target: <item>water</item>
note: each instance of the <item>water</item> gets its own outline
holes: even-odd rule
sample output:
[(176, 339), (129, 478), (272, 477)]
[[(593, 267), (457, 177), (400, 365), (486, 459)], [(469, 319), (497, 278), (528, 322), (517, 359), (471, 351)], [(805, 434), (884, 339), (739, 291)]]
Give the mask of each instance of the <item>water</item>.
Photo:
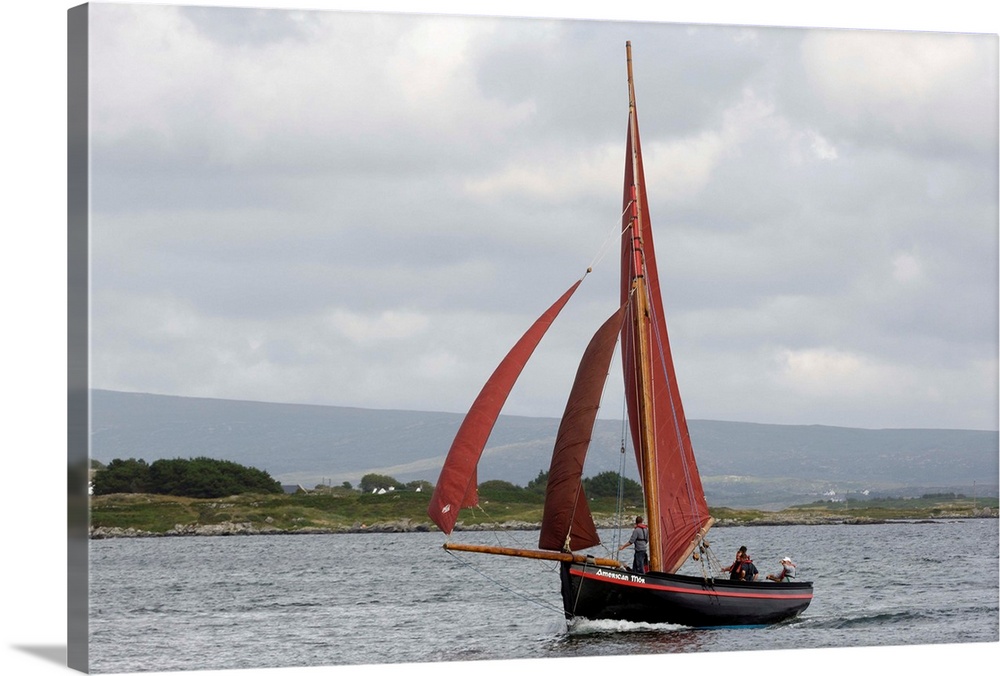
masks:
[[(813, 580), (815, 599), (803, 615), (793, 621), (766, 628), (705, 630), (611, 622), (582, 622), (568, 629), (562, 615), (555, 563), (477, 554), (454, 555), (440, 548), (445, 538), (440, 533), (200, 537), (100, 540), (91, 542), (90, 666), (94, 673), (373, 664), (504, 659), (987, 642), (998, 642), (998, 521), (989, 519), (850, 526), (733, 527), (713, 529), (712, 547), (725, 564), (739, 546), (746, 543), (762, 575), (780, 570), (778, 559), (787, 554), (798, 563), (799, 579)], [(461, 541), (532, 547), (538, 533), (519, 532), (499, 534), (458, 534)], [(697, 566), (681, 572), (701, 574)]]

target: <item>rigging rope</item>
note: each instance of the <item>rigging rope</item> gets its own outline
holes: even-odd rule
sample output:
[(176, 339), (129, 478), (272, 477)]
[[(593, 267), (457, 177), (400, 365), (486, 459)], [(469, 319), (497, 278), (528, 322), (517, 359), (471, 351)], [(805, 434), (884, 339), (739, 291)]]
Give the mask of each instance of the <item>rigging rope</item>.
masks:
[(461, 564), (468, 567), (499, 588), (505, 591), (513, 594), (545, 609), (555, 611), (561, 614), (565, 613), (563, 608), (554, 605), (502, 583), (490, 576), (468, 561), (460, 557), (454, 552), (450, 550), (445, 550)]
[[(498, 546), (508, 546), (508, 544), (501, 540), (500, 532), (507, 533), (511, 540), (512, 540), (520, 546), (521, 544), (511, 535), (510, 531), (503, 531), (496, 528), (492, 528), (488, 531), (492, 536)], [(470, 508), (474, 511), (478, 509), (483, 514), (485, 518), (489, 519), (496, 525), (496, 518), (491, 515), (480, 503), (478, 503)]]
[(598, 249), (597, 253), (592, 261), (589, 269), (596, 267), (598, 263), (602, 261), (607, 254), (612, 242), (620, 242), (622, 236), (627, 229), (627, 226), (623, 227), (621, 225), (624, 216), (631, 206), (631, 201), (624, 208), (617, 221), (618, 227), (617, 233), (608, 236)]
[[(615, 521), (617, 525), (613, 542), (616, 553), (622, 542), (622, 531), (621, 526), (624, 516), (624, 498), (625, 488), (624, 479), (626, 451), (626, 444), (623, 429), (620, 448), (618, 474), (619, 479), (616, 500), (616, 504)], [(623, 399), (623, 407), (626, 405)]]
[(701, 563), (702, 575), (706, 581), (712, 580), (720, 576), (722, 571), (722, 565), (719, 559), (715, 555), (708, 541), (703, 538), (696, 549), (701, 553), (697, 560)]
[[(625, 470), (627, 462), (628, 425), (627, 402), (623, 396), (622, 403), (619, 462), (618, 467), (618, 487), (616, 501), (616, 519), (617, 526), (615, 532), (614, 547), (616, 553), (624, 538), (621, 526), (623, 522), (625, 513)], [(645, 497), (643, 492), (643, 512), (645, 514)]]

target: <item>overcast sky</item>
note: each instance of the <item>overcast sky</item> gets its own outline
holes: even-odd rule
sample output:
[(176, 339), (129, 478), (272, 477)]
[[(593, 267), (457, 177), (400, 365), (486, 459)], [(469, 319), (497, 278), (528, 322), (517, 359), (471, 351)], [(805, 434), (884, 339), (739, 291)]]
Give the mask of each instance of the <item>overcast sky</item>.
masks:
[[(998, 429), (998, 59), (996, 35), (714, 26), (708, 25), (98, 4), (91, 6), (92, 297), (92, 386), (138, 392), (381, 408), (463, 412), (512, 342), (591, 264), (594, 269), (540, 347), (504, 410), (509, 414), (559, 416), (579, 357), (591, 333), (616, 308), (617, 245), (627, 114), (625, 41), (632, 41), (639, 118), (666, 311), (680, 386), (688, 417), (769, 423)], [(620, 402), (612, 383), (601, 416), (619, 416)]]

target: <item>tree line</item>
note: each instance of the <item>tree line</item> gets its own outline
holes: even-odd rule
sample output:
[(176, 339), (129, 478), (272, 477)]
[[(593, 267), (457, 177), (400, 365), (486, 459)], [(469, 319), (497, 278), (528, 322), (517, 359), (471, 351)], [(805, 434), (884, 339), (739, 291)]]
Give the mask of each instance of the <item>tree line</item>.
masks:
[[(589, 498), (614, 498), (620, 495), (626, 501), (641, 503), (643, 499), (641, 485), (637, 482), (612, 471), (606, 471), (591, 477), (582, 478), (582, 483), (585, 495)], [(540, 471), (537, 477), (522, 487), (503, 480), (491, 480), (480, 483), (478, 487), (481, 493), (485, 492), (508, 499), (514, 499), (532, 496), (544, 496), (548, 480), (548, 471)]]
[(146, 493), (201, 498), (215, 498), (246, 493), (283, 493), (281, 484), (264, 471), (229, 461), (198, 457), (191, 459), (160, 459), (150, 464), (141, 459), (115, 459), (94, 475), (92, 483), (93, 495), (100, 495), (116, 493)]
[[(117, 493), (146, 493), (201, 498), (215, 498), (246, 493), (283, 493), (282, 486), (265, 471), (224, 460), (198, 457), (191, 459), (163, 459), (148, 463), (141, 459), (114, 459), (106, 467), (97, 463), (93, 465), (98, 471), (93, 475), (92, 488), (94, 496)], [(642, 502), (642, 491), (639, 483), (609, 471), (582, 480), (585, 493), (589, 498), (607, 498), (619, 496), (619, 490), (623, 499), (635, 502)], [(537, 477), (523, 487), (501, 480), (489, 480), (479, 484), (479, 491), (513, 500), (544, 496), (548, 478), (548, 471), (540, 471)], [(363, 494), (387, 490), (432, 491), (434, 486), (429, 482), (422, 480), (403, 483), (388, 475), (370, 473), (363, 476), (358, 487)], [(350, 483), (345, 481), (340, 488), (354, 491)]]

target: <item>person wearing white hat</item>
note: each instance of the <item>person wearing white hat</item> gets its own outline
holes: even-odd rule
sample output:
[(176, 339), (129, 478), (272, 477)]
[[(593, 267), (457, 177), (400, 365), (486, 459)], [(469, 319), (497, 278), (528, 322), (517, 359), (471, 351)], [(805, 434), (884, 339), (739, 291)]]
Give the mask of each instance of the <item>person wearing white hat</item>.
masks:
[(768, 574), (766, 579), (777, 582), (791, 582), (795, 578), (796, 566), (789, 557), (785, 556), (780, 561), (783, 570), (777, 575)]

